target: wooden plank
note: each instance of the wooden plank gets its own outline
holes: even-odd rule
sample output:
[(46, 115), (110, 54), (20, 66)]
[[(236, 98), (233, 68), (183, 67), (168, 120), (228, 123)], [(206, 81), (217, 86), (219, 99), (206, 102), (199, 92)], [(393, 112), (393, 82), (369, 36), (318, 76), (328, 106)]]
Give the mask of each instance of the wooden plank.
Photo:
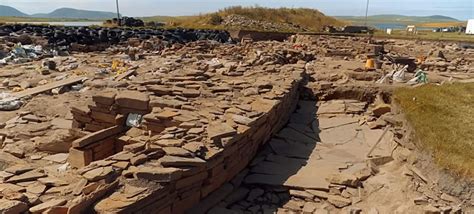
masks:
[(368, 152), (366, 156), (369, 157), (371, 157), (371, 153), (375, 150), (378, 145), (382, 140), (385, 135), (388, 131), (390, 127), (388, 126), (386, 126), (384, 131), (377, 141), (372, 147), (369, 152)]
[(134, 69), (130, 69), (132, 70), (129, 70), (126, 72), (119, 75), (115, 77), (115, 81), (119, 81), (131, 75), (137, 71)]
[(24, 97), (37, 94), (63, 86), (68, 85), (85, 80), (86, 79), (88, 79), (85, 77), (74, 77), (66, 79), (50, 83), (40, 86), (26, 90), (19, 92), (18, 92), (11, 94), (14, 97), (19, 99)]

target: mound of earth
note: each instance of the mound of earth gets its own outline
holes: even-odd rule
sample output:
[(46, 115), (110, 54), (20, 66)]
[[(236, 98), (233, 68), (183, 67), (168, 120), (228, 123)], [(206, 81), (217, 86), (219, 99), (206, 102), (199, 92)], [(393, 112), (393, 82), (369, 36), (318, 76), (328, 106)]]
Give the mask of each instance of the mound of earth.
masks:
[(229, 28), (234, 29), (236, 28), (241, 29), (259, 29), (265, 31), (279, 31), (283, 30), (288, 31), (308, 31), (308, 29), (295, 24), (289, 23), (281, 23), (271, 22), (259, 20), (251, 19), (247, 17), (239, 15), (230, 15), (225, 17), (221, 25), (225, 26), (225, 28)]

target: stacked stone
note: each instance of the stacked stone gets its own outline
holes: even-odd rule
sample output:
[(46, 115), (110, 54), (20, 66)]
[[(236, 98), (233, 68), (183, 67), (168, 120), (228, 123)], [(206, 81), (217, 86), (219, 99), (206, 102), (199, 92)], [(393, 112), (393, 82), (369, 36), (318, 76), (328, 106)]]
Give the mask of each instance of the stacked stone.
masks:
[(90, 116), (90, 109), (86, 107), (71, 107), (71, 112), (73, 116), (73, 128), (85, 129), (85, 130), (91, 131), (90, 128), (90, 126), (87, 126), (87, 130), (86, 127), (86, 125), (91, 123), (92, 122), (92, 118)]
[(56, 193), (67, 188), (68, 182), (63, 180), (48, 176), (48, 173), (44, 170), (24, 165), (15, 165), (6, 168), (2, 171), (0, 171), (0, 213), (42, 213), (54, 206), (61, 206), (66, 204), (68, 197), (64, 197), (55, 199)]
[(70, 152), (69, 162), (71, 166), (79, 168), (86, 166), (92, 162), (97, 160), (101, 160), (119, 152), (123, 150), (124, 146), (129, 143), (127, 139), (120, 138), (122, 133), (126, 131), (125, 118), (131, 113), (143, 115), (148, 112), (149, 99), (148, 95), (133, 91), (123, 91), (119, 92), (107, 92), (93, 96), (94, 105), (89, 105), (89, 111), (78, 111), (75, 107), (72, 111), (76, 121), (80, 120), (84, 122), (85, 115), (89, 115), (91, 120), (83, 126), (86, 130), (95, 132), (73, 142)]
[(181, 121), (174, 120), (173, 118), (180, 115), (180, 113), (175, 110), (164, 110), (160, 108), (154, 108), (152, 112), (153, 113), (147, 114), (143, 117), (143, 124), (142, 122), (143, 128), (147, 131), (153, 132), (152, 133), (152, 135), (161, 133), (163, 131), (168, 127), (175, 127), (179, 125)]
[[(117, 191), (111, 196), (101, 201), (94, 207), (98, 213), (109, 212), (125, 213), (132, 212), (183, 213), (188, 210), (195, 212), (206, 212), (213, 204), (207, 201), (215, 201), (217, 197), (221, 197), (231, 192), (234, 188), (239, 186), (242, 179), (238, 176), (249, 163), (261, 145), (266, 141), (285, 124), (297, 102), (299, 85), (302, 76), (295, 76), (293, 81), (286, 81), (281, 89), (286, 92), (279, 95), (275, 95), (268, 98), (249, 99), (249, 103), (240, 105), (236, 108), (227, 108), (226, 112), (220, 120), (209, 121), (202, 128), (195, 119), (181, 123), (176, 126), (165, 128), (159, 135), (151, 136), (147, 143), (140, 144), (132, 150), (126, 150), (105, 160), (130, 160), (125, 165), (122, 175), (143, 182), (159, 183), (162, 187), (142, 192), (132, 200), (127, 190), (131, 188), (146, 188), (140, 184), (124, 183), (122, 191)], [(183, 121), (185, 110), (164, 109), (151, 113), (145, 117), (145, 119), (152, 116), (159, 119), (170, 119)], [(186, 140), (186, 136), (193, 133), (202, 134), (207, 137), (200, 142), (193, 140)], [(150, 158), (150, 151), (164, 151), (164, 156), (155, 155)], [(184, 139), (172, 139), (177, 137), (176, 133), (184, 131), (185, 134), (180, 136)], [(121, 157), (125, 152), (130, 155), (126, 158)], [(303, 72), (294, 72), (301, 75)]]
[(74, 107), (70, 110), (73, 115), (75, 128), (81, 128), (87, 131), (93, 132), (108, 128), (117, 125), (122, 125), (124, 121), (124, 116), (118, 115), (117, 108), (115, 104), (115, 100), (116, 92), (109, 91), (92, 97), (94, 104), (88, 106), (88, 109), (82, 108), (84, 109)]
[(150, 99), (148, 95), (137, 91), (121, 91), (116, 95), (115, 99), (115, 103), (117, 106), (117, 110), (119, 113), (123, 115), (127, 115), (131, 113), (142, 115), (144, 115), (150, 112), (149, 109), (149, 103)]
[(80, 168), (88, 165), (92, 162), (96, 160), (101, 160), (119, 152), (123, 150), (123, 144), (116, 139), (119, 134), (123, 132), (125, 128), (122, 126), (115, 126), (90, 134), (82, 138), (76, 140), (72, 143), (72, 147), (69, 152), (69, 162), (73, 167)]

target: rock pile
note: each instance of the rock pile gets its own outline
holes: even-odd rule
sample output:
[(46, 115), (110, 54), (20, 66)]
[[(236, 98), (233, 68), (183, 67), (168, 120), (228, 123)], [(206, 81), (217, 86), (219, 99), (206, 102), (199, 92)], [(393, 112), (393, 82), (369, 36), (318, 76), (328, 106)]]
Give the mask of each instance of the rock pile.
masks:
[(237, 15), (230, 15), (223, 18), (222, 25), (229, 28), (233, 29), (237, 28), (238, 29), (252, 29), (264, 31), (273, 31), (277, 32), (281, 31), (302, 32), (308, 30), (296, 25), (289, 23), (275, 23), (264, 21), (252, 19), (243, 16)]
[[(129, 17), (122, 17), (120, 20), (120, 24), (121, 26), (132, 27), (141, 27), (145, 26), (145, 24), (143, 20), (137, 18)], [(105, 24), (110, 24), (119, 25), (119, 20), (116, 18), (115, 18), (111, 20), (107, 20), (106, 19)]]

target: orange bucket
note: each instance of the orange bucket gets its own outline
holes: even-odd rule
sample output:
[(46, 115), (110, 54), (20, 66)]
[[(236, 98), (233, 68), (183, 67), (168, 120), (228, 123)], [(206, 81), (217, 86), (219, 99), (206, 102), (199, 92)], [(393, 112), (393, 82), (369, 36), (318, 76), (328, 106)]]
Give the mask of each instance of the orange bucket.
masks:
[(365, 67), (367, 69), (375, 69), (375, 63), (374, 59), (367, 59)]

